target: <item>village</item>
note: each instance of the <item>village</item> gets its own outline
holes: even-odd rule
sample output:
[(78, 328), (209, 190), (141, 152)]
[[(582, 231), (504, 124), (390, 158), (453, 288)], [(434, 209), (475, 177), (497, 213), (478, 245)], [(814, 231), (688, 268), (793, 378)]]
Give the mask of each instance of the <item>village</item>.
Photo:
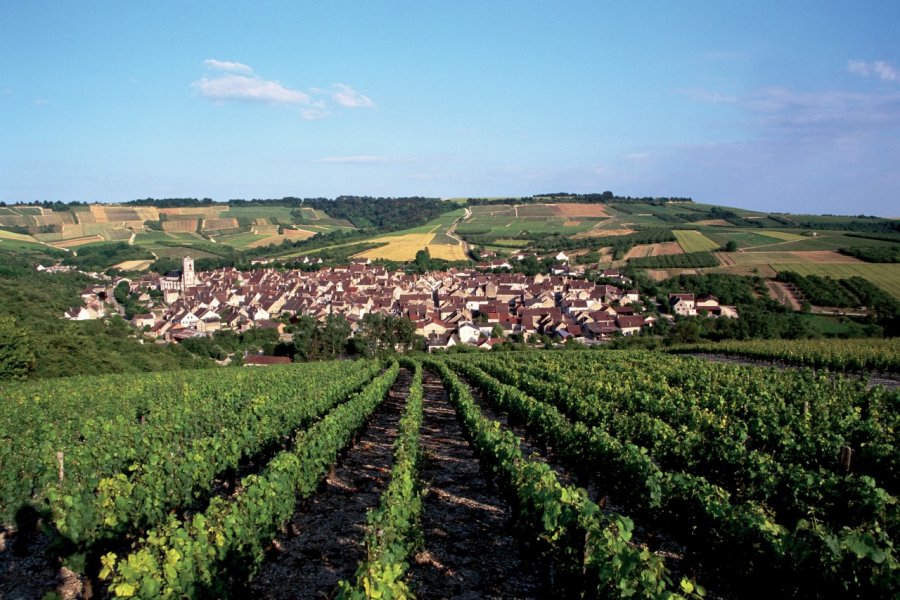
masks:
[[(221, 330), (242, 332), (252, 328), (277, 328), (281, 334), (289, 318), (306, 314), (321, 322), (333, 314), (345, 317), (353, 335), (364, 315), (371, 313), (404, 317), (415, 323), (416, 333), (424, 338), (428, 352), (461, 344), (486, 349), (511, 338), (526, 342), (538, 335), (559, 342), (601, 343), (614, 337), (631, 336), (654, 326), (658, 318), (654, 300), (642, 296), (616, 268), (602, 271), (603, 280), (616, 283), (595, 283), (568, 273), (531, 276), (466, 268), (420, 274), (392, 271), (364, 260), (314, 271), (262, 268), (247, 272), (229, 268), (196, 273), (191, 257), (183, 257), (181, 273), (149, 274), (131, 279), (121, 277), (86, 287), (82, 294), (84, 305), (67, 310), (65, 318), (80, 320), (104, 317), (114, 302), (112, 290), (123, 282), (150, 311), (132, 316), (133, 326), (161, 342), (178, 342), (195, 336), (207, 336)], [(671, 294), (666, 317), (699, 315), (737, 317), (734, 308), (720, 305), (713, 296), (695, 297), (691, 294)], [(503, 269), (505, 265), (489, 263), (484, 266)]]

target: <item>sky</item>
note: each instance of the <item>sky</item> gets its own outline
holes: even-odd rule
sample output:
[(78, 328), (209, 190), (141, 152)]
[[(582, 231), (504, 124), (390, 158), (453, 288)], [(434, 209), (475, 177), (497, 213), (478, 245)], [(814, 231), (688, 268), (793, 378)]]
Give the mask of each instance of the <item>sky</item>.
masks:
[(492, 1), (166, 2), (59, 2), (0, 0), (0, 201), (43, 200), (117, 202), (149, 197), (273, 198), (353, 195), (466, 197), (609, 191), (630, 196), (688, 196), (699, 202), (778, 212), (900, 216), (900, 1), (716, 1), (576, 2)]

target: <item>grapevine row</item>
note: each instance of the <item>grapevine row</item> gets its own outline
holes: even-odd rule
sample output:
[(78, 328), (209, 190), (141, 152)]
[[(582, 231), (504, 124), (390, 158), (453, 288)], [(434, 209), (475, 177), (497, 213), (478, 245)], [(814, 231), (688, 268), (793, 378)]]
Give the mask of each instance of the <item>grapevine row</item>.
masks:
[(128, 470), (131, 465), (147, 464), (149, 455), (166, 447), (181, 448), (194, 439), (214, 435), (220, 430), (233, 428), (242, 413), (264, 406), (272, 418), (278, 418), (279, 403), (312, 391), (315, 383), (330, 385), (344, 376), (335, 363), (272, 368), (263, 374), (246, 369), (229, 369), (212, 376), (204, 370), (134, 376), (108, 376), (51, 380), (10, 386), (5, 392), (4, 411), (0, 412), (0, 505), (4, 510), (0, 518), (8, 522), (21, 506), (30, 502), (42, 506), (51, 487), (62, 498), (75, 497), (84, 490), (95, 490), (102, 479)]
[(297, 436), (293, 449), (276, 455), (261, 474), (248, 476), (242, 480), (242, 492), (232, 499), (214, 498), (204, 513), (181, 519), (174, 516), (142, 538), (140, 548), (122, 559), (111, 552), (102, 558), (101, 578), (110, 580), (110, 591), (118, 597), (166, 598), (195, 596), (202, 592), (220, 595), (226, 591), (228, 571), (245, 572), (262, 559), (264, 547), (294, 512), (296, 499), (309, 496), (336, 460), (339, 452), (365, 423), (368, 417), (383, 400), (396, 379), (400, 367), (394, 362), (387, 371), (376, 378), (362, 391)]
[(636, 415), (645, 412), (684, 432), (692, 444), (702, 446), (721, 436), (752, 450), (778, 456), (778, 463), (787, 466), (799, 466), (843, 474), (844, 470), (837, 459), (840, 448), (845, 445), (854, 449), (853, 472), (871, 476), (890, 493), (897, 493), (900, 474), (900, 458), (894, 450), (895, 432), (900, 425), (896, 408), (900, 394), (879, 388), (867, 390), (857, 382), (809, 379), (808, 374), (785, 374), (772, 370), (739, 368), (663, 357), (663, 361), (646, 353), (609, 357), (608, 353), (600, 353), (601, 363), (595, 353), (578, 353), (579, 362), (565, 361), (565, 372), (557, 373), (560, 366), (552, 362), (557, 353), (546, 353), (532, 360), (516, 358), (516, 369), (512, 369), (496, 360), (478, 359), (479, 363), (506, 371), (508, 377), (519, 379), (529, 376), (544, 383), (553, 383), (560, 391), (550, 392), (560, 398), (570, 388), (582, 397), (580, 418), (592, 424), (605, 425), (619, 414)]
[(671, 350), (677, 353), (707, 352), (770, 361), (777, 361), (789, 364), (817, 368), (826, 368), (841, 371), (875, 371), (895, 374), (900, 373), (900, 338), (874, 339), (873, 338), (842, 340), (762, 340), (728, 341), (677, 346)]
[(395, 445), (394, 461), (389, 484), (381, 499), (380, 507), (369, 515), (365, 542), (367, 557), (358, 568), (354, 585), (341, 581), (338, 598), (360, 600), (367, 598), (399, 598), (412, 597), (405, 577), (409, 566), (409, 558), (421, 534), (420, 525), (422, 503), (417, 475), (419, 457), (419, 438), (423, 415), (423, 392), (421, 363), (411, 361), (406, 365), (415, 370), (408, 395), (406, 410), (399, 424), (399, 435)]
[[(664, 470), (691, 472), (729, 490), (739, 500), (764, 501), (777, 511), (783, 523), (792, 523), (812, 513), (832, 523), (855, 525), (876, 519), (886, 520), (897, 501), (869, 478), (835, 473), (814, 465), (807, 469), (801, 464), (790, 464), (770, 453), (749, 447), (749, 435), (741, 420), (723, 421), (718, 415), (699, 408), (683, 399), (679, 402), (670, 397), (658, 399), (658, 406), (665, 402), (673, 406), (670, 423), (632, 407), (625, 411), (613, 410), (616, 404), (589, 400), (578, 392), (579, 386), (562, 387), (493, 361), (478, 361), (478, 365), (493, 376), (555, 406), (571, 419), (604, 429), (612, 436), (647, 449), (650, 457)], [(808, 416), (796, 429), (804, 430), (812, 420)]]
[(792, 534), (776, 523), (765, 507), (752, 502), (733, 504), (727, 492), (697, 476), (662, 471), (643, 448), (617, 439), (601, 428), (590, 428), (582, 422), (571, 422), (551, 405), (535, 400), (517, 389), (494, 380), (478, 368), (464, 363), (455, 363), (489, 398), (503, 408), (514, 413), (547, 444), (552, 444), (561, 457), (574, 467), (594, 465), (592, 475), (617, 502), (637, 509), (697, 550), (708, 564), (717, 564), (732, 577), (741, 576), (746, 586), (757, 582), (764, 573), (769, 586), (778, 581), (788, 590), (796, 586), (808, 591), (824, 584), (850, 592), (861, 588), (875, 597), (893, 588), (898, 565), (890, 537), (878, 521), (833, 533), (816, 521), (800, 520)]
[(305, 427), (326, 413), (355, 390), (361, 387), (377, 373), (378, 364), (372, 363), (338, 378), (336, 368), (331, 381), (308, 378), (294, 386), (285, 386), (281, 394), (253, 398), (244, 411), (231, 411), (228, 426), (213, 434), (180, 445), (163, 431), (153, 430), (148, 437), (146, 454), (129, 467), (129, 474), (121, 473), (101, 479), (96, 489), (85, 489), (66, 495), (53, 487), (47, 493), (53, 521), (59, 532), (80, 546), (88, 545), (103, 537), (117, 537), (126, 531), (159, 523), (172, 508), (183, 508), (209, 493), (216, 476), (237, 467), (242, 459), (252, 456), (287, 438), (296, 430)]
[(570, 576), (582, 578), (582, 586), (590, 597), (625, 597), (634, 595), (647, 598), (671, 599), (703, 594), (703, 589), (690, 580), (682, 579), (678, 590), (674, 589), (662, 559), (647, 550), (630, 544), (634, 523), (625, 516), (603, 513), (597, 505), (588, 499), (584, 490), (562, 485), (547, 463), (525, 459), (518, 440), (511, 432), (502, 430), (499, 424), (483, 417), (466, 385), (443, 363), (429, 360), (425, 366), (439, 372), (452, 401), (460, 412), (464, 426), (482, 458), (493, 466), (500, 482), (512, 495), (521, 521), (528, 524), (553, 555), (570, 568)]

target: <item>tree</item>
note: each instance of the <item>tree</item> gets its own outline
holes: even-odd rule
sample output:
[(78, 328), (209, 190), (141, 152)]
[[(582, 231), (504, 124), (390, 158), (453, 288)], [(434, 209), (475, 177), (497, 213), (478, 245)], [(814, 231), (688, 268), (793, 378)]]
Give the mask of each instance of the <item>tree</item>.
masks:
[(370, 313), (364, 316), (360, 323), (360, 328), (354, 339), (353, 347), (356, 352), (365, 356), (371, 356), (392, 354), (396, 352), (407, 352), (416, 348), (419, 344), (419, 338), (415, 331), (415, 324), (407, 318)]
[(0, 317), (0, 380), (7, 379), (19, 379), (27, 377), (34, 369), (36, 364), (36, 359), (30, 348), (30, 340), (28, 334), (18, 326), (15, 317)]
[(417, 273), (425, 273), (430, 269), (431, 263), (431, 259), (430, 254), (427, 248), (417, 251), (414, 262)]

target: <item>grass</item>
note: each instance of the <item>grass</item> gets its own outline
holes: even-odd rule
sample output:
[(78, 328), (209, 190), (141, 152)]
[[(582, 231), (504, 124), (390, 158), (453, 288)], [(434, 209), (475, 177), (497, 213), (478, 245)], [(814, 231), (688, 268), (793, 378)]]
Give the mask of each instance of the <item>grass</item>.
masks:
[(900, 299), (900, 264), (883, 264), (861, 263), (835, 264), (772, 264), (772, 268), (779, 272), (784, 271), (792, 271), (802, 275), (808, 275), (829, 276), (836, 279), (850, 278), (856, 276), (869, 280), (896, 298)]
[(793, 241), (806, 239), (806, 236), (791, 232), (776, 230), (760, 230), (757, 234), (764, 236), (773, 238), (784, 241)]
[(295, 217), (291, 214), (292, 208), (285, 206), (275, 206), (252, 205), (248, 206), (231, 206), (228, 210), (221, 213), (219, 218), (238, 218), (257, 219), (264, 218), (275, 224), (290, 224), (296, 221)]
[(674, 230), (673, 232), (679, 244), (685, 253), (710, 251), (718, 249), (720, 245), (707, 237), (698, 231), (688, 230)]
[(807, 252), (796, 252), (785, 250), (766, 252), (764, 251), (725, 253), (739, 265), (786, 264), (821, 264), (844, 263), (858, 263), (858, 260), (838, 254), (830, 254), (826, 251), (809, 251), (816, 253), (805, 256)]
[(32, 236), (24, 234), (13, 232), (8, 231), (0, 229), (0, 239), (22, 241), (36, 243), (36, 240)]
[(270, 235), (255, 234), (250, 232), (245, 232), (241, 233), (218, 236), (216, 238), (216, 243), (220, 243), (238, 248), (248, 248), (252, 243), (271, 237)]
[(528, 245), (530, 241), (521, 239), (512, 239), (500, 238), (493, 241), (492, 244), (494, 246), (498, 246), (506, 248), (520, 248)]

